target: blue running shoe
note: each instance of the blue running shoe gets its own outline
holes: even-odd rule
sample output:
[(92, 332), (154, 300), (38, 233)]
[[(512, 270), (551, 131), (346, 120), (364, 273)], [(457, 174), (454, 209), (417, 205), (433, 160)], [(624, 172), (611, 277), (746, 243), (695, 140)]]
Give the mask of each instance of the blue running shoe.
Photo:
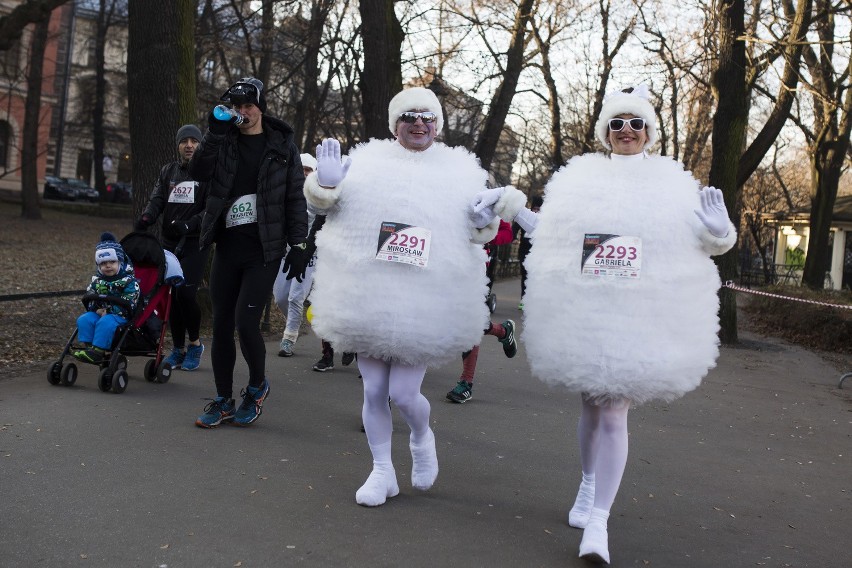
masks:
[(269, 381), (265, 379), (263, 383), (260, 387), (253, 387), (249, 386), (242, 390), (241, 394), (243, 401), (234, 416), (234, 424), (245, 426), (251, 424), (258, 419), (262, 412), (262, 405), (270, 390)]
[(196, 425), (203, 428), (214, 428), (225, 422), (233, 420), (235, 405), (234, 399), (226, 399), (223, 397), (217, 397), (212, 402), (205, 406), (204, 411), (196, 420)]
[(203, 343), (198, 345), (188, 345), (185, 356), (182, 362), (182, 370), (187, 371), (192, 371), (197, 369), (200, 365), (202, 355), (204, 351), (204, 347)]
[(185, 359), (185, 354), (182, 348), (174, 347), (168, 357), (165, 360), (165, 362), (170, 364), (173, 369), (180, 369)]

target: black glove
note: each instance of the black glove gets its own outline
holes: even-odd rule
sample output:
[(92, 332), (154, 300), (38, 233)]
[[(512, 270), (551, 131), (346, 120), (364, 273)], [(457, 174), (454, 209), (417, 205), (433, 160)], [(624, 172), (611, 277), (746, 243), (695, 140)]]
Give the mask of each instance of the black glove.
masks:
[(172, 234), (183, 236), (198, 230), (198, 217), (194, 217), (186, 221), (176, 219), (172, 221), (170, 226), (171, 228)]
[(148, 214), (143, 214), (134, 224), (134, 230), (139, 231), (144, 231), (155, 222), (153, 217)]
[(228, 121), (223, 121), (216, 119), (212, 111), (208, 114), (208, 128), (212, 134), (223, 135), (227, 133), (231, 127), (232, 124), (236, 121), (236, 117), (231, 117)]
[(286, 279), (289, 280), (295, 277), (297, 281), (301, 283), (313, 253), (309, 248), (305, 242), (300, 244), (291, 246), (289, 251), (286, 256), (281, 272), (287, 274)]

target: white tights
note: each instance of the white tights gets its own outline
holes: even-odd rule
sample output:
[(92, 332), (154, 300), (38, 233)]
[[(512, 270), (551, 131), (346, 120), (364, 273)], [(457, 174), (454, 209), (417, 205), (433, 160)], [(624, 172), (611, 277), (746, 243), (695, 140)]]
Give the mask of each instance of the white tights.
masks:
[(420, 391), (426, 370), (425, 365), (412, 366), (388, 362), (359, 354), (358, 365), (363, 378), (364, 398), (362, 417), (369, 444), (373, 446), (390, 442), (392, 433), (392, 418), (388, 398), (392, 399), (394, 403), (411, 429), (413, 443), (419, 443), (427, 438), (429, 432), (430, 404)]
[(412, 457), (412, 484), (415, 488), (425, 490), (431, 487), (438, 473), (438, 467), (434, 436), (429, 426), (430, 404), (420, 391), (426, 370), (425, 365), (410, 366), (359, 355), (358, 364), (363, 378), (364, 398), (362, 417), (373, 459), (373, 470), (365, 483), (356, 493), (356, 503), (367, 506), (377, 506), (383, 504), (387, 498), (395, 496), (399, 491), (391, 454), (391, 443), (393, 426), (389, 398), (393, 401), (411, 429), (410, 446)]
[(630, 403), (627, 399), (598, 405), (584, 397), (582, 403), (582, 409), (577, 431), (580, 449), (581, 466), (584, 476), (594, 476), (594, 508), (609, 512), (619, 488), (626, 464), (628, 452), (628, 438), (627, 419)]

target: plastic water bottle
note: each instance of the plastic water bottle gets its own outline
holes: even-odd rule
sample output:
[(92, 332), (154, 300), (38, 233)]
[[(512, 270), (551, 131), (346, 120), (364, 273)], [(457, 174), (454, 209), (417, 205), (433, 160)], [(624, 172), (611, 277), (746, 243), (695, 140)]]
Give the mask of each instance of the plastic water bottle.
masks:
[(234, 117), (233, 123), (236, 125), (240, 125), (244, 119), (242, 115), (230, 108), (224, 105), (217, 105), (213, 110), (213, 114), (216, 119), (225, 122), (231, 121)]

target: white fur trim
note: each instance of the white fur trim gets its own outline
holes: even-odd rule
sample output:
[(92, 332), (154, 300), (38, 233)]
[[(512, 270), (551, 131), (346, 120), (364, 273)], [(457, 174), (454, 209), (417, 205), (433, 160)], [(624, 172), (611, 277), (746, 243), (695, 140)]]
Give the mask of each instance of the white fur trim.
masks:
[(317, 167), (317, 161), (315, 157), (308, 153), (304, 153), (300, 155), (300, 159), (303, 167), (307, 167), (312, 169), (312, 170), (316, 171)]
[(429, 89), (421, 87), (414, 87), (403, 90), (393, 97), (389, 104), (388, 111), (388, 124), (391, 134), (396, 135), (396, 126), (399, 116), (404, 112), (417, 110), (421, 111), (425, 110), (435, 113), (437, 117), (436, 128), (436, 136), (441, 133), (443, 125), (443, 112), (441, 104), (434, 92)]
[(610, 119), (622, 114), (631, 114), (642, 118), (646, 121), (647, 141), (643, 149), (649, 149), (657, 140), (656, 117), (654, 109), (649, 100), (650, 93), (645, 85), (636, 86), (631, 94), (619, 91), (609, 94), (604, 100), (595, 129), (598, 139), (606, 149), (611, 150), (611, 146), (608, 139)]
[(715, 237), (700, 221), (696, 216), (698, 222), (695, 226), (695, 231), (702, 244), (702, 248), (711, 256), (718, 256), (724, 254), (736, 244), (737, 240), (737, 232), (733, 225), (729, 220), (728, 229), (728, 234), (724, 237)]
[(527, 200), (527, 196), (519, 190), (511, 186), (506, 186), (505, 190), (503, 194), (494, 206), (493, 211), (503, 220), (509, 222), (513, 222), (518, 213), (525, 207)]
[[(474, 156), (462, 148), (450, 148), (437, 142), (424, 151), (409, 151), (392, 140), (373, 140), (351, 151), (352, 164), (337, 205), (329, 210), (325, 224), (317, 236), (317, 258), (312, 295), (313, 330), (340, 351), (354, 352), (388, 361), (435, 366), (454, 359), (480, 341), (489, 316), (484, 300), (487, 293), (486, 256), (482, 246), (472, 242), (473, 225), (469, 215), (469, 204), (485, 186), (486, 176)], [(382, 222), (398, 222), (431, 230), (429, 262), (424, 268), (376, 259), (379, 232)]]
[[(528, 274), (524, 306), (524, 330), (522, 337), (533, 374), (548, 383), (566, 385), (570, 389), (600, 399), (628, 398), (637, 404), (654, 399), (672, 400), (697, 387), (719, 357), (718, 340), (719, 275), (694, 227), (701, 222), (693, 212), (700, 207), (699, 183), (674, 160), (658, 156), (639, 161), (613, 161), (599, 154), (574, 158), (550, 179), (525, 265)], [(611, 279), (581, 274), (581, 260), (586, 233), (603, 233), (641, 238), (641, 272), (637, 279)]]
[(488, 225), (482, 228), (476, 228), (474, 227), (471, 239), (472, 242), (483, 245), (489, 242), (495, 238), (499, 229), (500, 219), (496, 216)]
[(342, 184), (332, 189), (324, 188), (320, 186), (317, 180), (316, 172), (312, 172), (305, 180), (303, 192), (308, 203), (316, 209), (323, 211), (329, 209), (335, 205), (340, 197)]

